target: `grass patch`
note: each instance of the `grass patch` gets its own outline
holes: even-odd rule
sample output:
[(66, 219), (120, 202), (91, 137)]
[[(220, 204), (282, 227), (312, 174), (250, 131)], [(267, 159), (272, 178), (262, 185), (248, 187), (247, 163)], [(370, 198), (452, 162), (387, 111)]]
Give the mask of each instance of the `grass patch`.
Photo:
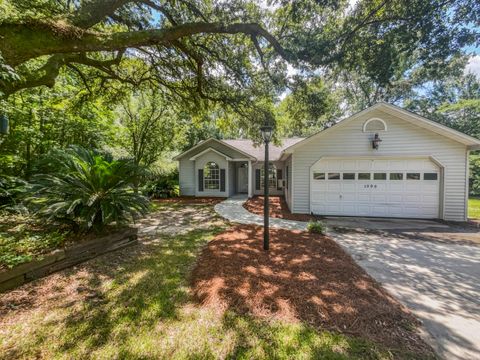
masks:
[(480, 219), (480, 198), (470, 198), (468, 202), (468, 217), (474, 219)]
[(43, 225), (29, 217), (4, 213), (0, 213), (0, 269), (5, 268), (10, 268), (23, 263), (31, 261), (36, 258), (57, 248), (63, 244), (66, 238), (67, 232)]

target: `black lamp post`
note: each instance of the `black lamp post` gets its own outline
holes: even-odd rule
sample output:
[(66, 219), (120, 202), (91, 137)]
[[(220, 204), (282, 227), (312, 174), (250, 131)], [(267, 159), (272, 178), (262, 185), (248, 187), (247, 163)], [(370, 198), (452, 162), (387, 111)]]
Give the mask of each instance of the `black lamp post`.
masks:
[(261, 128), (261, 132), (265, 145), (264, 173), (264, 242), (263, 246), (264, 250), (269, 250), (269, 143), (271, 139), (273, 132), (273, 127), (269, 125), (266, 125)]

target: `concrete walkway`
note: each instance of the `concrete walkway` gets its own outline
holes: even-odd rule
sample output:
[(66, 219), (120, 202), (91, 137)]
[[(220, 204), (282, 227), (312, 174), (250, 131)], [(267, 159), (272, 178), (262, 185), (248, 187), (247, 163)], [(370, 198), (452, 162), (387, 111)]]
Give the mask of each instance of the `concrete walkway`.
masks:
[[(242, 205), (247, 201), (248, 197), (247, 195), (235, 195), (216, 205), (215, 206), (215, 211), (221, 216), (232, 222), (244, 224), (263, 225), (263, 217), (252, 213), (246, 210)], [(279, 228), (291, 230), (306, 230), (307, 223), (298, 221), (288, 220), (276, 218), (270, 218), (270, 226), (273, 228)]]
[[(346, 230), (339, 232), (330, 231), (329, 235), (338, 243), (375, 279), (411, 310), (421, 320), (428, 333), (427, 338), (439, 355), (445, 359), (480, 359), (480, 246), (457, 243), (450, 241), (453, 236), (466, 237), (472, 235), (466, 232), (462, 234), (450, 226), (433, 221), (393, 219), (342, 218), (330, 217), (325, 219), (330, 229), (337, 227)], [(249, 212), (242, 205), (247, 200), (247, 196), (235, 196), (215, 206), (217, 213), (233, 222), (248, 224), (263, 225), (263, 217)], [(306, 230), (306, 222), (270, 218), (271, 227), (289, 229)], [(436, 236), (429, 236), (430, 231)]]

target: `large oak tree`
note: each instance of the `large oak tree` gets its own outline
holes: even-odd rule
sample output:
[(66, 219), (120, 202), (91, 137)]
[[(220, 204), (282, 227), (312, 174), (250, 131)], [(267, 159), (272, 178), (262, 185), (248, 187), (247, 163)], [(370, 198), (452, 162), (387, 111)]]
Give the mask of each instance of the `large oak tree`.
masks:
[(135, 86), (149, 82), (186, 101), (222, 101), (247, 117), (251, 114), (242, 106), (257, 98), (281, 91), (289, 84), (285, 80), (287, 62), (306, 71), (339, 68), (348, 71), (360, 71), (380, 83), (388, 83), (399, 66), (413, 68), (419, 65), (429, 68), (441, 67), (443, 61), (461, 52), (461, 48), (478, 40), (479, 3), (474, 0), (367, 0), (353, 4), (349, 1), (317, 0), (220, 1), (192, 0), (6, 0), (1, 4), (0, 25), (0, 92), (7, 96), (23, 89), (41, 86), (53, 86), (61, 71), (73, 71), (88, 85), (99, 78), (102, 85), (111, 81), (118, 81)]

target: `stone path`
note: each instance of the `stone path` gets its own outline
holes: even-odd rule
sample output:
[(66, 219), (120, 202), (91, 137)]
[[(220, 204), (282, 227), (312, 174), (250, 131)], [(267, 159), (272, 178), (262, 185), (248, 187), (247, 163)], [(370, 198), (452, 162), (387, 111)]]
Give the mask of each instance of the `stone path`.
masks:
[(223, 224), (223, 220), (213, 211), (210, 206), (206, 206), (202, 204), (193, 204), (180, 207), (169, 206), (168, 203), (160, 209), (151, 213), (144, 218), (140, 219), (135, 225), (138, 229), (140, 237), (154, 237), (158, 235), (166, 235), (171, 236), (185, 234), (193, 230), (204, 229), (208, 229), (214, 226), (219, 226)]
[[(215, 211), (221, 216), (232, 222), (235, 222), (243, 224), (259, 225), (263, 225), (263, 217), (248, 211), (241, 205), (247, 201), (248, 197), (245, 195), (235, 195), (216, 205), (215, 206)], [(306, 230), (307, 222), (288, 220), (277, 218), (270, 218), (270, 226), (273, 228), (280, 228), (290, 230)]]

